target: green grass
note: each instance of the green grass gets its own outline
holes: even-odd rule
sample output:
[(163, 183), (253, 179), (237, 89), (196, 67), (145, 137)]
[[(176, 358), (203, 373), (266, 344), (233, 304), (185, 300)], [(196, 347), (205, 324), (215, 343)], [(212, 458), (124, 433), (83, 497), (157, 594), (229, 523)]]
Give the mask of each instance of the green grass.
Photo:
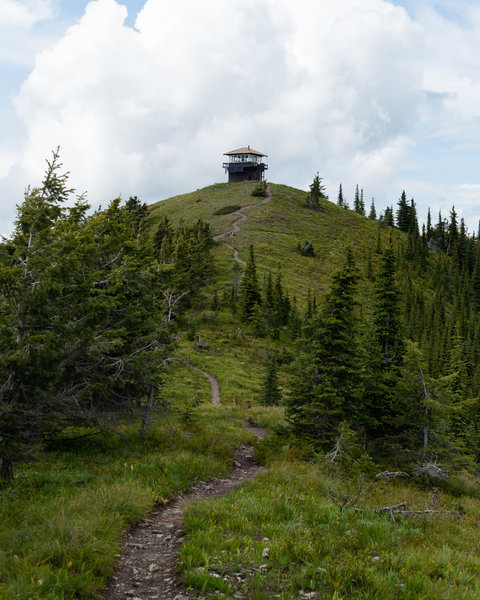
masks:
[[(347, 492), (350, 485), (346, 478), (313, 464), (290, 461), (273, 464), (253, 481), (245, 484), (229, 497), (196, 504), (187, 511), (185, 531), (188, 540), (181, 549), (181, 565), (191, 586), (200, 590), (207, 580), (206, 593), (216, 581), (220, 594), (207, 594), (207, 597), (231, 598), (236, 591), (246, 598), (300, 598), (302, 593), (315, 592), (317, 598), (372, 599), (388, 598), (403, 599), (475, 599), (480, 595), (480, 562), (477, 524), (480, 513), (480, 502), (469, 498), (460, 500), (466, 518), (449, 516), (439, 517), (397, 518), (395, 524), (389, 517), (355, 512), (352, 508), (341, 511), (332, 499), (340, 488)], [(383, 506), (403, 501), (421, 509), (431, 501), (431, 493), (404, 484), (373, 482), (359, 504), (362, 508)], [(458, 508), (459, 500), (441, 492), (438, 498), (438, 506), (445, 509)], [(353, 484), (349, 493), (355, 493)]]
[[(214, 251), (217, 268), (214, 281), (200, 292), (188, 319), (195, 322), (196, 334), (207, 340), (207, 348), (197, 352), (185, 333), (180, 334), (178, 354), (161, 394), (168, 412), (159, 415), (144, 442), (132, 427), (45, 453), (37, 461), (21, 467), (13, 484), (2, 490), (0, 501), (0, 599), (95, 599), (120, 552), (122, 534), (133, 523), (145, 517), (156, 502), (167, 502), (199, 480), (223, 476), (229, 472), (234, 446), (254, 439), (234, 419), (247, 419), (273, 430), (285, 423), (283, 407), (262, 407), (259, 401), (267, 351), (276, 350), (286, 358), (294, 354), (293, 345), (281, 336), (277, 341), (255, 338), (250, 331), (239, 332), (239, 321), (226, 309), (210, 311), (212, 294), (231, 285), (234, 277), (232, 251), (219, 242)], [(322, 466), (297, 460), (302, 451), (268, 439), (257, 445), (257, 456), (269, 464), (268, 469), (227, 497), (194, 504), (187, 513), (187, 540), (180, 553), (187, 584), (206, 597), (231, 597), (237, 592), (249, 599), (300, 598), (313, 591), (322, 599), (471, 599), (480, 597), (478, 522), (480, 502), (462, 492), (462, 482), (456, 483), (457, 497), (441, 491), (438, 507), (463, 510), (465, 517), (398, 519), (395, 524), (387, 517), (346, 510), (340, 511), (335, 498), (355, 492), (355, 481)], [(304, 209), (305, 192), (272, 183), (273, 200), (265, 204), (251, 196), (255, 183), (219, 184), (153, 205), (149, 219), (152, 226), (166, 215), (174, 223), (207, 219), (215, 235), (229, 230), (236, 217), (226, 209), (249, 206), (240, 234), (227, 239), (246, 261), (250, 242), (255, 248), (259, 280), (281, 267), (284, 287), (304, 305), (309, 287), (320, 296), (343, 260), (345, 245), (353, 246), (361, 274), (365, 274), (368, 254), (376, 264), (377, 224), (325, 201), (321, 213)], [(373, 482), (362, 496), (359, 507), (373, 507), (405, 501), (419, 509), (431, 502), (430, 492), (404, 483)], [(182, 364), (181, 356), (218, 377), (223, 406), (211, 407), (208, 379)], [(297, 252), (297, 244), (312, 240), (316, 257), (303, 257)], [(391, 234), (395, 244), (403, 236), (399, 231), (380, 229), (383, 247)], [(282, 365), (279, 374), (282, 392), (288, 394), (287, 366)], [(361, 282), (360, 302), (365, 302), (371, 283)]]
[(123, 429), (122, 435), (109, 435), (78, 444), (68, 449), (45, 453), (40, 460), (21, 469), (11, 487), (2, 490), (0, 502), (0, 597), (5, 600), (21, 599), (94, 598), (109, 574), (120, 550), (123, 533), (128, 526), (146, 516), (156, 502), (165, 502), (187, 489), (196, 481), (225, 475), (229, 472), (234, 446), (253, 438), (240, 425), (220, 412), (212, 418), (213, 407), (206, 404), (196, 409), (194, 425), (183, 427), (181, 416), (163, 417), (151, 430), (144, 442), (139, 437), (137, 431)]
[[(175, 223), (181, 218), (188, 222), (201, 218), (210, 223), (213, 234), (229, 231), (236, 215), (214, 215), (226, 206), (250, 206), (247, 212), (248, 218), (241, 225), (241, 233), (225, 240), (238, 250), (241, 258), (246, 261), (250, 244), (254, 245), (259, 281), (267, 273), (276, 273), (280, 266), (287, 290), (296, 295), (301, 304), (305, 301), (309, 287), (321, 297), (328, 286), (332, 273), (336, 271), (344, 260), (346, 246), (352, 246), (361, 273), (365, 275), (368, 256), (370, 252), (373, 265), (377, 264), (378, 256), (375, 252), (379, 230), (382, 246), (386, 247), (390, 234), (395, 244), (405, 235), (393, 228), (380, 228), (377, 223), (327, 201), (323, 202), (321, 212), (313, 211), (304, 207), (306, 192), (278, 184), (270, 184), (273, 200), (262, 205), (261, 200), (250, 196), (255, 183), (243, 182), (241, 183), (217, 184), (192, 193), (172, 198), (152, 205), (149, 222), (153, 225), (166, 215)], [(217, 282), (204, 290), (206, 295), (233, 282), (233, 264), (232, 253), (221, 241), (214, 252), (217, 262)], [(298, 243), (302, 244), (307, 240), (312, 241), (315, 251), (315, 257), (303, 257), (297, 250)], [(368, 289), (369, 283), (365, 281), (361, 285)]]

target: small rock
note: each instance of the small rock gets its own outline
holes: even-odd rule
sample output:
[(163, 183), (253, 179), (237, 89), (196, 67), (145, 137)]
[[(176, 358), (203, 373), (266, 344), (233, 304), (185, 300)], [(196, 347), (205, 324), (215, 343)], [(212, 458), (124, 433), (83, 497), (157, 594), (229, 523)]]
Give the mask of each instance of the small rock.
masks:
[(261, 556), (264, 558), (269, 558), (269, 549), (270, 548), (266, 547), (262, 550)]
[(261, 570), (267, 569), (267, 564), (263, 564), (259, 566), (258, 569)]
[(371, 562), (378, 562), (380, 561), (380, 557), (378, 556), (374, 556), (372, 557), (371, 558)]
[(153, 563), (149, 565), (148, 569), (150, 573), (152, 573), (158, 570), (159, 568), (157, 564), (155, 564)]
[(263, 541), (269, 541), (271, 540), (267, 537), (265, 537), (264, 536)]
[(233, 461), (233, 465), (238, 468), (240, 468), (242, 466), (241, 463), (240, 463), (237, 461)]

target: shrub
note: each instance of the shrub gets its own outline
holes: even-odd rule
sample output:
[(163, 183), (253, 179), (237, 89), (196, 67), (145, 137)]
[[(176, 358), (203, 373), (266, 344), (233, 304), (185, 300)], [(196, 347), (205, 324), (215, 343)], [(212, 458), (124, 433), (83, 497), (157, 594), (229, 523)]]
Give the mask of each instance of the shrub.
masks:
[(251, 195), (255, 197), (266, 197), (267, 193), (266, 185), (266, 181), (260, 181), (253, 189)]

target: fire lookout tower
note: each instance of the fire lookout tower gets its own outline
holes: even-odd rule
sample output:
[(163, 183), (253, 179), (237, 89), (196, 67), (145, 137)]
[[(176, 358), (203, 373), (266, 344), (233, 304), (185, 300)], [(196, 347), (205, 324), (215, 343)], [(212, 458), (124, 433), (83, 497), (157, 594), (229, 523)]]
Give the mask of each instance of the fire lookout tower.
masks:
[(248, 146), (225, 153), (224, 156), (228, 156), (228, 162), (223, 162), (223, 167), (228, 175), (228, 182), (253, 181), (262, 181), (264, 171), (268, 169), (268, 165), (263, 160), (267, 155), (252, 149)]

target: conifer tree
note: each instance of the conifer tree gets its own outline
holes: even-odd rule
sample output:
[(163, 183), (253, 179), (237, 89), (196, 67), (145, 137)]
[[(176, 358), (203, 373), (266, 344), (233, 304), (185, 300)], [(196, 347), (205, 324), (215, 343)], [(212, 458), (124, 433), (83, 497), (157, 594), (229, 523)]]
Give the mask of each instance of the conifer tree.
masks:
[(363, 189), (359, 193), (359, 188), (357, 183), (355, 191), (354, 204), (354, 211), (358, 213), (358, 214), (365, 215), (365, 207), (363, 197)]
[(310, 187), (310, 192), (305, 203), (305, 207), (315, 210), (321, 210), (321, 200), (325, 200), (329, 198), (325, 193), (325, 187), (322, 182), (322, 178), (320, 178), (318, 172), (317, 173)]
[(368, 214), (368, 218), (372, 220), (376, 220), (377, 216), (375, 206), (374, 199), (372, 196), (372, 198), (369, 215)]
[(393, 208), (391, 207), (386, 207), (386, 208), (383, 215), (380, 220), (381, 224), (385, 226), (394, 226)]
[(271, 406), (280, 404), (282, 396), (278, 385), (277, 364), (275, 356), (270, 356), (267, 361), (266, 365), (266, 369), (262, 393), (262, 401), (265, 406)]
[(262, 301), (257, 278), (254, 251), (252, 243), (249, 250), (249, 255), (245, 270), (245, 274), (242, 282), (240, 291), (241, 317), (243, 321), (249, 321), (257, 310), (256, 307), (261, 305)]
[(457, 214), (453, 205), (450, 214), (450, 221), (448, 226), (446, 251), (448, 255), (454, 255), (456, 248), (458, 240), (459, 235), (457, 218)]
[(374, 323), (375, 335), (380, 350), (382, 362), (387, 365), (400, 363), (403, 350), (402, 347), (402, 340), (401, 323), (399, 311), (399, 304), (400, 294), (395, 280), (396, 268), (396, 263), (392, 245), (385, 252), (381, 264), (380, 270), (376, 278), (375, 293)]
[(427, 219), (426, 232), (427, 239), (429, 242), (432, 236), (433, 232), (432, 224), (430, 207), (428, 207)]
[(135, 208), (120, 207), (120, 199), (113, 200), (107, 209), (86, 217), (87, 205), (80, 197), (71, 208), (63, 205), (73, 191), (67, 188), (67, 176), (57, 173), (61, 166), (57, 152), (50, 163), (41, 188), (28, 191), (24, 203), (19, 207), (14, 235), (0, 245), (0, 267), (3, 285), (2, 314), (2, 351), (0, 357), (0, 435), (2, 439), (0, 463), (3, 474), (12, 473), (11, 460), (35, 449), (70, 426), (96, 426), (114, 415), (117, 420), (132, 413), (142, 405), (144, 397), (153, 398), (171, 342), (167, 326), (162, 318), (164, 306), (158, 299), (160, 282), (156, 266), (153, 245), (148, 236), (141, 235), (142, 225)]
[(411, 218), (411, 212), (406, 199), (406, 195), (405, 191), (402, 191), (401, 197), (398, 202), (398, 207), (396, 215), (396, 225), (399, 229), (403, 231), (408, 232), (410, 226)]
[(342, 185), (340, 182), (339, 189), (337, 203), (338, 206), (343, 207), (344, 205), (344, 199), (343, 194)]
[(300, 354), (295, 364), (293, 388), (288, 401), (287, 414), (294, 432), (298, 435), (307, 437), (320, 447), (327, 448), (333, 443), (339, 423), (343, 420), (353, 418), (356, 412), (357, 400), (359, 392), (358, 357), (355, 333), (356, 325), (354, 296), (358, 277), (352, 253), (348, 251), (344, 267), (333, 276), (330, 292), (326, 295), (324, 305), (310, 333), (311, 337), (305, 341), (305, 352)]

